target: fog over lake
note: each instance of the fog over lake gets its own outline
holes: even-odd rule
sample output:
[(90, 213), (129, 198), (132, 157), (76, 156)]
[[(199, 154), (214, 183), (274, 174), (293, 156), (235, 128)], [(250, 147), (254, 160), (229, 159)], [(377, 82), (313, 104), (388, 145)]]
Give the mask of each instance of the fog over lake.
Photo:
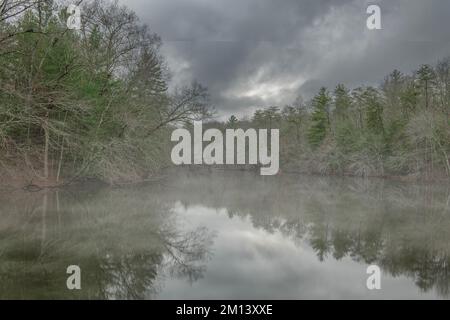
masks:
[[(177, 299), (348, 299), (433, 298), (448, 299), (450, 295), (450, 186), (443, 184), (418, 184), (378, 179), (341, 178), (294, 175), (263, 177), (255, 173), (227, 170), (197, 171), (179, 170), (157, 183), (123, 188), (104, 187), (89, 183), (76, 187), (42, 192), (3, 191), (0, 196), (0, 298)], [(373, 263), (381, 268), (381, 290), (367, 290), (367, 267)], [(68, 290), (66, 267), (77, 264), (81, 269), (81, 290)]]

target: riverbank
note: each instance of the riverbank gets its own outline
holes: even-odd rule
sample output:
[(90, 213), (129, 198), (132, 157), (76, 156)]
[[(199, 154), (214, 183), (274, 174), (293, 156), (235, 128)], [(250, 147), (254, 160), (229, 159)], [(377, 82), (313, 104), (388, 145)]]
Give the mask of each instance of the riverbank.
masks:
[[(64, 177), (57, 180), (52, 174), (50, 178), (45, 179), (34, 170), (26, 166), (6, 165), (1, 162), (0, 175), (0, 191), (17, 190), (19, 189), (27, 191), (39, 191), (43, 189), (53, 189), (66, 187), (70, 185), (87, 183), (94, 183), (98, 185), (110, 186), (118, 186), (137, 185), (147, 183), (157, 183), (175, 171), (181, 171), (193, 173), (200, 173), (219, 171), (227, 171), (234, 172), (238, 171), (245, 172), (254, 172), (258, 175), (258, 168), (250, 166), (241, 167), (231, 166), (193, 166), (178, 168), (173, 166), (162, 169), (159, 173), (145, 179), (134, 180), (121, 183), (108, 183), (98, 178), (86, 176), (70, 177)], [(349, 173), (329, 173), (323, 174), (315, 172), (309, 172), (302, 170), (297, 170), (290, 168), (285, 169), (281, 168), (277, 176), (292, 175), (298, 175), (316, 177), (339, 177), (369, 179), (377, 179), (399, 181), (409, 183), (423, 183), (427, 184), (436, 183), (450, 183), (450, 179), (446, 176), (445, 172), (435, 172), (431, 175), (419, 175), (415, 174), (407, 175), (372, 175), (362, 176)]]

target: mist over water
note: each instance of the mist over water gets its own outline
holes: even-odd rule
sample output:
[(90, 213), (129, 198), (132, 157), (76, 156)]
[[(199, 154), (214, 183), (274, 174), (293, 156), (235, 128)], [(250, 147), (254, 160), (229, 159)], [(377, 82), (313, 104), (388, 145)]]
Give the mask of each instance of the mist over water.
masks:
[[(284, 175), (271, 177), (240, 171), (188, 171), (178, 170), (157, 184), (126, 188), (107, 188), (89, 184), (75, 188), (33, 193), (9, 192), (0, 194), (0, 298), (177, 299), (223, 299), (396, 298), (450, 298), (450, 185), (405, 183), (378, 179), (363, 179)], [(69, 291), (66, 286), (66, 268), (70, 265), (80, 265), (82, 290)], [(381, 290), (368, 291), (366, 268), (372, 264), (381, 266)]]

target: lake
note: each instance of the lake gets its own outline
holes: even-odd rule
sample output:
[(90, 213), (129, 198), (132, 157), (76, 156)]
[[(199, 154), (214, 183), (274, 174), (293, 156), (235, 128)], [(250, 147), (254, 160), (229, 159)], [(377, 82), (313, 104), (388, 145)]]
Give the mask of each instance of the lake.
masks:
[[(301, 299), (448, 299), (450, 295), (450, 185), (409, 183), (377, 179), (322, 177), (296, 175), (262, 176), (255, 173), (235, 171), (180, 171), (169, 174), (163, 181), (143, 186), (115, 188), (101, 186), (91, 183), (66, 189), (35, 192), (5, 191), (0, 194), (0, 299)], [(381, 290), (369, 290), (366, 285), (368, 265), (378, 265), (381, 271)], [(81, 290), (69, 290), (66, 285), (69, 265), (78, 265), (81, 271)]]

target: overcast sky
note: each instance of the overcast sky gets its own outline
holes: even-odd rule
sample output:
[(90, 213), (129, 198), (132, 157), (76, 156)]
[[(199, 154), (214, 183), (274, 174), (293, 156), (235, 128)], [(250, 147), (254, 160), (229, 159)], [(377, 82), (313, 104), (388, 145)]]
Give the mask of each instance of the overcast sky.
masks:
[[(142, 21), (161, 36), (164, 44), (162, 50), (173, 76), (171, 86), (183, 85), (195, 79), (209, 88), (212, 101), (220, 116), (251, 114), (256, 107), (275, 105), (282, 106), (293, 101), (298, 94), (309, 99), (322, 85), (332, 89), (339, 81), (351, 88), (360, 85), (378, 85), (393, 68), (409, 73), (419, 65), (425, 63), (435, 63), (440, 59), (450, 55), (450, 0), (394, 0), (376, 1), (354, 0), (120, 0), (138, 13)], [(368, 30), (366, 26), (368, 4), (378, 4), (381, 8), (383, 30)]]

